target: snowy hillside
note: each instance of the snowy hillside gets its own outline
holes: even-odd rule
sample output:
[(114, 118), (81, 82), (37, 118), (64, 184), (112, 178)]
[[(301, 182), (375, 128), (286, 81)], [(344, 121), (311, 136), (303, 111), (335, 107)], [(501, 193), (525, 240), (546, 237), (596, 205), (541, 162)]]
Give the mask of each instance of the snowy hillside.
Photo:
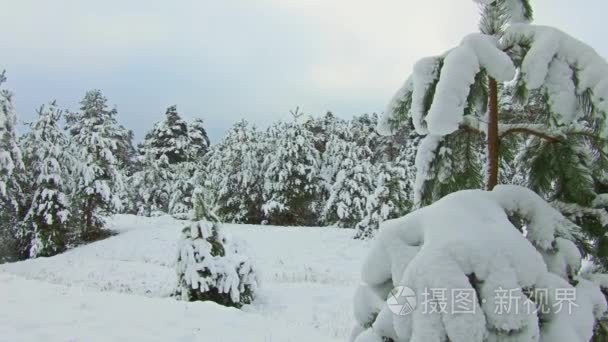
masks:
[(222, 307), (213, 303), (185, 303), (166, 298), (173, 291), (176, 275), (173, 267), (179, 233), (184, 223), (169, 217), (150, 218), (122, 215), (111, 220), (111, 227), (121, 233), (117, 236), (72, 250), (54, 257), (34, 259), (0, 266), (0, 335), (12, 341), (243, 341), (244, 335), (248, 341), (345, 341), (352, 326), (352, 297), (359, 280), (359, 269), (370, 243), (351, 239), (353, 231), (328, 228), (289, 228), (265, 226), (225, 225), (225, 232), (248, 243), (262, 277), (262, 288), (256, 302), (239, 310)]

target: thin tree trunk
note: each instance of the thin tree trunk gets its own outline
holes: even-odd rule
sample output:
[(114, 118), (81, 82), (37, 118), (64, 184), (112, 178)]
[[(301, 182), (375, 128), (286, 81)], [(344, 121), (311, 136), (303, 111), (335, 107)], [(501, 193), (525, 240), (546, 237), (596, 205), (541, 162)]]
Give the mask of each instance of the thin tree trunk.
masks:
[(86, 232), (85, 235), (89, 235), (91, 233), (92, 229), (92, 213), (91, 204), (91, 200), (90, 198), (86, 200), (85, 219), (85, 228)]
[(492, 190), (497, 185), (498, 181), (499, 157), (499, 147), (498, 124), (498, 87), (497, 82), (493, 78), (489, 77), (488, 81), (489, 93), (488, 116), (487, 145), (487, 175), (486, 186), (487, 190)]

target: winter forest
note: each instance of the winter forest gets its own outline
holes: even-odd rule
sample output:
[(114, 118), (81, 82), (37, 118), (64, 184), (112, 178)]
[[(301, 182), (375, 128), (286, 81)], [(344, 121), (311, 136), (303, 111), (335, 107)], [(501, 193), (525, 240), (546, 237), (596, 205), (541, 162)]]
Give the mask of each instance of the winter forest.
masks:
[(284, 118), (262, 126), (244, 115), (212, 144), (206, 117), (185, 119), (178, 104), (170, 105), (140, 140), (123, 122), (122, 110), (100, 90), (84, 90), (78, 109), (69, 109), (53, 99), (39, 107), (33, 120), (24, 120), (13, 98), (10, 68), (0, 74), (0, 341), (230, 341), (475, 342), (608, 342), (608, 61), (591, 46), (556, 27), (534, 25), (534, 0), (473, 0), (479, 10), (478, 31), (462, 37), (460, 43), (433, 57), (419, 56), (384, 110), (345, 118), (332, 113), (309, 113), (296, 105)]

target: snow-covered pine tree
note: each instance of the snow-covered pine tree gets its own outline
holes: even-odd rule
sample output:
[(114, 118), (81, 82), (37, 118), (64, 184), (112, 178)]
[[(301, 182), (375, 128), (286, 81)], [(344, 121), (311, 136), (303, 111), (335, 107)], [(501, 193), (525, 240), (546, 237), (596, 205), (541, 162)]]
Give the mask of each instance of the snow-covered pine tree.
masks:
[(339, 135), (345, 132), (339, 129), (347, 123), (343, 120), (338, 118), (331, 112), (327, 112), (323, 117), (312, 117), (308, 118), (304, 125), (307, 129), (313, 133), (315, 142), (315, 146), (319, 152), (321, 154), (325, 153), (328, 141), (332, 136), (337, 134)]
[(189, 159), (193, 161), (199, 161), (207, 153), (209, 149), (210, 143), (206, 130), (204, 127), (204, 122), (201, 118), (197, 118), (192, 121), (188, 126), (189, 148), (190, 154)]
[[(314, 145), (314, 135), (297, 121), (290, 123), (277, 123), (270, 128), (266, 138), (268, 146), (272, 149), (273, 153), (269, 153), (265, 156), (264, 165), (265, 174), (264, 191), (264, 204), (262, 208), (269, 223), (277, 225), (314, 225), (318, 219), (315, 214), (314, 207), (314, 202), (319, 191), (319, 154)], [(301, 116), (297, 110), (294, 116)]]
[(132, 175), (136, 170), (136, 165), (138, 154), (136, 149), (133, 143), (134, 138), (134, 134), (132, 130), (127, 129), (121, 125), (118, 125), (116, 132), (117, 136), (115, 137), (118, 142), (117, 157), (118, 165), (125, 175), (128, 176)]
[[(467, 36), (460, 45), (441, 56), (423, 59), (415, 65), (413, 74), (393, 98), (380, 127), (384, 133), (390, 133), (410, 119), (419, 134), (425, 136), (419, 146), (416, 161), (417, 173), (414, 196), (417, 205), (426, 205), (445, 195), (441, 188), (442, 184), (451, 183), (450, 190), (479, 187), (494, 188), (499, 181), (500, 161), (505, 159), (505, 149), (512, 148), (528, 158), (517, 158), (527, 163), (526, 176), (529, 186), (550, 200), (555, 207), (578, 222), (581, 216), (595, 216), (598, 222), (605, 221), (605, 210), (592, 208), (603, 197), (592, 190), (596, 172), (591, 160), (604, 166), (607, 128), (605, 121), (608, 110), (608, 64), (588, 46), (556, 29), (529, 25), (533, 13), (527, 0), (480, 0), (482, 10), (481, 33)], [(587, 319), (559, 318), (555, 315), (520, 325), (519, 333), (508, 333), (510, 340), (589, 341), (594, 321), (605, 312), (605, 302), (598, 300), (597, 291), (577, 275), (581, 256), (573, 241), (584, 245), (589, 238), (589, 226), (582, 226), (587, 236), (569, 233), (558, 228), (553, 235), (554, 242), (541, 240), (550, 236), (540, 232), (548, 227), (568, 226), (565, 222), (539, 224), (541, 220), (555, 215), (523, 198), (515, 198), (502, 186), (495, 189), (496, 199), (508, 216), (522, 216), (517, 221), (512, 217), (509, 224), (520, 230), (526, 227), (527, 237), (545, 259), (543, 267), (560, 276), (568, 283), (577, 286), (577, 294), (592, 295), (594, 299), (583, 299), (591, 310), (583, 314)], [(515, 83), (514, 96), (526, 108), (530, 101), (541, 99), (539, 112), (504, 113), (499, 106), (500, 91)], [(486, 341), (488, 334), (472, 334), (478, 319), (460, 323), (458, 330), (470, 332), (460, 337), (447, 323), (456, 317), (442, 317), (446, 329), (433, 330), (453, 341)], [(477, 174), (476, 169), (481, 169), (480, 160), (487, 161), (485, 183), (454, 177), (453, 164), (446, 165), (444, 156), (457, 153), (465, 157), (458, 163), (465, 168), (457, 173)], [(405, 341), (422, 337), (417, 333), (406, 335), (412, 322), (396, 323), (397, 334)], [(425, 235), (424, 259), (432, 254), (427, 246), (435, 238), (448, 250), (448, 246), (440, 234)], [(473, 273), (467, 274), (471, 286), (476, 287), (488, 282), (488, 275), (481, 276), (473, 268)], [(464, 227), (459, 232), (472, 242), (485, 239), (473, 231), (468, 236)], [(486, 328), (501, 321), (484, 310)], [(421, 241), (416, 242), (409, 237), (402, 238), (413, 248), (412, 255), (420, 249)], [(449, 205), (432, 206), (442, 208), (435, 216), (447, 217)], [(439, 261), (417, 260), (415, 265), (438, 265)], [(472, 215), (489, 213), (477, 206), (472, 206)], [(482, 251), (483, 247), (469, 248), (456, 242), (460, 250)], [(438, 280), (451, 271), (438, 269), (434, 273)], [(519, 250), (515, 245), (501, 240), (500, 244), (508, 249)], [(505, 336), (505, 328), (490, 332), (491, 336)], [(396, 284), (407, 284), (400, 274), (392, 278)], [(524, 135), (523, 144), (511, 143), (516, 135)], [(510, 289), (509, 280), (504, 278), (496, 284)], [(484, 146), (486, 151), (485, 156), (477, 156)], [(423, 224), (436, 231), (429, 220)], [(445, 259), (460, 260), (452, 254)], [(562, 198), (568, 199), (571, 203), (563, 205)], [(490, 272), (501, 267), (486, 267)], [(572, 327), (583, 321), (585, 326)], [(511, 261), (510, 265), (527, 263)], [(398, 225), (396, 220), (386, 226)], [(551, 288), (554, 281), (543, 286)], [(422, 223), (417, 217), (412, 223)], [(423, 208), (418, 213), (430, 211)]]
[(380, 150), (381, 150), (383, 137), (377, 132), (378, 120), (378, 116), (375, 114), (365, 114), (354, 116), (352, 120), (349, 123), (349, 127), (351, 138), (348, 138), (354, 141), (360, 146), (367, 146), (372, 153), (372, 163), (374, 163), (378, 160), (382, 160), (383, 156)]
[[(322, 121), (323, 135), (315, 135), (317, 141), (321, 140), (323, 142), (322, 149), (316, 148), (320, 151), (321, 157), (320, 169), (321, 183), (321, 196), (322, 210), (330, 194), (332, 185), (334, 184), (342, 162), (344, 158), (343, 152), (341, 148), (344, 144), (334, 144), (334, 142), (342, 142), (346, 140), (353, 141), (353, 135), (350, 122), (331, 117), (327, 117)], [(310, 131), (314, 126), (310, 123), (306, 123)]]
[(169, 205), (170, 199), (173, 193), (172, 189), (175, 179), (175, 175), (172, 169), (167, 156), (163, 154), (158, 157), (155, 152), (147, 152), (142, 157), (142, 170), (135, 173), (130, 182), (136, 190), (135, 198), (137, 214), (141, 216), (156, 216), (169, 213)]
[(76, 163), (73, 168), (73, 182), (71, 200), (72, 217), (82, 230), (81, 234), (83, 239), (94, 239), (100, 237), (104, 223), (102, 215), (118, 212), (123, 208), (120, 196), (124, 191), (123, 175), (119, 168), (119, 164), (116, 154), (119, 150), (120, 142), (118, 137), (122, 136), (123, 130), (116, 120), (117, 109), (108, 109), (107, 100), (99, 90), (93, 90), (86, 93), (81, 103), (81, 111), (77, 113), (71, 113), (67, 115), (67, 129), (71, 133), (70, 144), (75, 154), (74, 159)]
[(171, 194), (168, 206), (168, 213), (179, 219), (188, 219), (194, 207), (193, 199), (193, 195), (195, 188), (195, 175), (199, 164), (191, 161), (188, 161), (177, 164), (170, 165), (169, 168), (172, 172), (173, 181), (169, 184), (170, 194)]
[(146, 136), (143, 144), (143, 148), (154, 153), (159, 157), (163, 154), (167, 156), (170, 163), (173, 164), (183, 162), (189, 160), (188, 152), (190, 141), (188, 125), (180, 116), (177, 111), (177, 107), (174, 105), (167, 108), (164, 120), (156, 123), (154, 127)]
[[(127, 129), (120, 125), (119, 125), (117, 130), (118, 136), (117, 135), (118, 146), (116, 155), (117, 163), (117, 167), (124, 179), (130, 179), (137, 171), (141, 170), (141, 166), (139, 158), (139, 154), (133, 143), (134, 135), (133, 131)], [(124, 187), (119, 195), (119, 196), (123, 204), (122, 213), (136, 214), (135, 204), (132, 200), (133, 196), (133, 187)]]
[[(400, 123), (411, 120), (418, 134), (425, 136), (418, 149), (416, 183), (414, 195), (416, 205), (426, 205), (453, 191), (470, 188), (492, 188), (499, 182), (513, 182), (509, 179), (499, 179), (501, 165), (513, 155), (519, 155), (517, 168), (525, 171), (526, 185), (543, 196), (564, 214), (582, 226), (592, 244), (587, 250), (596, 261), (608, 266), (608, 241), (601, 233), (608, 225), (605, 203), (601, 199), (606, 188), (604, 175), (607, 161), (608, 63), (589, 46), (554, 28), (531, 25), (532, 11), (529, 2), (524, 0), (479, 0), (482, 11), (480, 32), (464, 37), (460, 45), (440, 56), (426, 58), (416, 63), (413, 73), (390, 103), (379, 130), (390, 134)], [(500, 95), (513, 83), (512, 95), (522, 108), (538, 108), (531, 111), (516, 111), (500, 107)], [(478, 176), (481, 170), (486, 170), (485, 180)]]
[(26, 168), (29, 172), (33, 196), (25, 217), (20, 226), (29, 240), (29, 257), (52, 256), (65, 250), (68, 237), (68, 225), (69, 205), (64, 178), (67, 172), (65, 168), (69, 159), (66, 155), (67, 139), (64, 133), (59, 127), (62, 112), (53, 100), (47, 107), (42, 106), (38, 111), (38, 120), (30, 124), (31, 130), (22, 137), (23, 152)]
[(328, 141), (327, 155), (336, 157), (337, 172), (332, 186), (330, 190), (330, 195), (325, 205), (323, 212), (323, 221), (327, 224), (351, 228), (365, 217), (367, 200), (373, 191), (372, 166), (370, 161), (371, 155), (371, 151), (367, 145), (358, 145), (356, 141), (352, 140), (352, 135), (349, 134), (344, 140), (338, 136), (334, 136)]
[(206, 203), (201, 191), (196, 191), (194, 196), (195, 200), (195, 221), (183, 229), (178, 249), (176, 268), (178, 278), (176, 296), (183, 300), (194, 301), (212, 301), (225, 306), (240, 307), (253, 301), (258, 287), (258, 280), (256, 271), (250, 258), (247, 254), (246, 246), (240, 242), (229, 239), (221, 233), (221, 227), (215, 215), (209, 210), (210, 206)]
[(386, 220), (400, 217), (408, 213), (412, 207), (410, 195), (413, 183), (411, 181), (413, 167), (408, 163), (407, 154), (410, 150), (405, 150), (402, 157), (397, 158), (395, 161), (387, 161), (378, 163), (372, 167), (374, 178), (374, 190), (367, 199), (366, 206), (365, 217), (355, 226), (356, 232), (355, 238), (365, 239), (374, 236), (379, 227), (380, 223)]
[(245, 223), (258, 224), (263, 220), (262, 211), (263, 174), (261, 164), (263, 158), (261, 146), (260, 135), (255, 126), (251, 126), (243, 120), (236, 123), (231, 129), (208, 161), (209, 165), (209, 181), (213, 183), (216, 190), (214, 196), (218, 215), (225, 222)]
[[(17, 174), (24, 170), (21, 153), (16, 136), (16, 128), (17, 120), (12, 101), (12, 93), (6, 89), (0, 89), (0, 260), (26, 256), (27, 246), (27, 241), (19, 238), (19, 233), (17, 229), (20, 218), (21, 204), (21, 197), (22, 193), (20, 185), (17, 179)], [(6, 81), (5, 72), (0, 72), (0, 87)]]

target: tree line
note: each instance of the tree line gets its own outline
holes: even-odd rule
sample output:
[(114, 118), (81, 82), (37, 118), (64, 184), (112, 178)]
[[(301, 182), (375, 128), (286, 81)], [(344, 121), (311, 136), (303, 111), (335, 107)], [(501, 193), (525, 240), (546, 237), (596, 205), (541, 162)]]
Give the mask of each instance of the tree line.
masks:
[[(322, 117), (306, 117), (298, 110), (292, 112), (294, 118), (286, 122), (276, 122), (266, 129), (260, 129), (244, 120), (235, 123), (219, 143), (211, 145), (201, 118), (187, 122), (179, 115), (176, 105), (167, 108), (164, 118), (149, 131), (141, 143), (135, 145), (133, 132), (119, 123), (117, 109), (110, 106), (100, 90), (88, 91), (80, 103), (80, 110), (73, 112), (63, 109), (54, 101), (39, 108), (37, 117), (23, 134), (17, 135), (17, 117), (10, 90), (1, 89), (0, 98), (0, 261), (54, 255), (81, 243), (102, 238), (111, 233), (105, 227), (104, 217), (118, 213), (128, 213), (146, 216), (169, 214), (184, 219), (191, 218), (195, 200), (201, 200), (224, 222), (297, 226), (335, 225), (341, 227), (357, 228), (357, 237), (370, 237), (381, 221), (403, 215), (411, 209), (411, 177), (416, 139), (384, 137), (376, 133), (377, 115), (359, 115), (350, 120), (341, 119), (329, 112)], [(0, 85), (6, 81), (3, 72)]]

